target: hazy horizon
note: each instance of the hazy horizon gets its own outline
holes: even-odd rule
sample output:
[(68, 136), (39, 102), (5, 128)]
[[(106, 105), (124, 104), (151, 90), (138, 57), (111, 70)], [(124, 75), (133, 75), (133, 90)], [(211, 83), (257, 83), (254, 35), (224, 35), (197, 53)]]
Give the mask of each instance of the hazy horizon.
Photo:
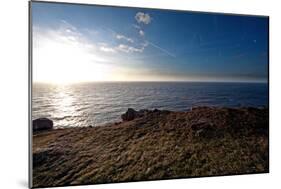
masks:
[(58, 84), (88, 82), (229, 82), (264, 83), (268, 82), (268, 18), (262, 17), (214, 14), (135, 8), (110, 7), (54, 3), (32, 2), (33, 61), (33, 81), (39, 83), (54, 83)]
[(60, 83), (56, 83), (45, 81), (34, 81), (33, 84), (48, 84), (61, 85), (65, 85), (90, 83), (239, 83), (252, 84), (250, 83), (257, 84), (267, 84), (268, 82), (267, 80), (257, 81), (259, 80), (248, 81), (244, 80), (238, 81), (228, 80), (230, 81), (214, 80), (163, 80), (159, 81), (153, 80), (150, 81), (146, 80), (135, 80), (133, 81), (126, 80), (122, 81), (86, 81), (72, 82)]

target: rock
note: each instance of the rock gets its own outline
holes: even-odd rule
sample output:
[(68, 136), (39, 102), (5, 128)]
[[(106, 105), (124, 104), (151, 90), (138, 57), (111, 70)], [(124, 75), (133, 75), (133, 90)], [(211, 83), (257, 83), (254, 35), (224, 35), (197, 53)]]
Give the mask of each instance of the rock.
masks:
[(33, 131), (36, 131), (49, 130), (53, 128), (53, 121), (47, 118), (40, 118), (33, 120)]
[(150, 112), (150, 111), (146, 109), (142, 109), (138, 111), (138, 115), (139, 117), (144, 116)]
[(157, 114), (157, 115), (161, 113), (161, 114), (163, 113), (164, 114), (168, 114), (172, 112), (167, 110), (163, 110), (153, 109), (155, 110), (142, 109), (138, 111), (135, 110), (131, 108), (128, 108), (128, 109), (125, 114), (122, 114), (121, 117), (123, 121), (130, 121), (135, 119), (138, 118), (153, 114)]
[(160, 112), (160, 110), (156, 109), (154, 109), (153, 112), (155, 113), (156, 112)]
[(136, 118), (138, 114), (138, 112), (131, 108), (128, 108), (128, 109), (125, 114), (122, 114), (121, 117), (123, 121), (130, 121)]

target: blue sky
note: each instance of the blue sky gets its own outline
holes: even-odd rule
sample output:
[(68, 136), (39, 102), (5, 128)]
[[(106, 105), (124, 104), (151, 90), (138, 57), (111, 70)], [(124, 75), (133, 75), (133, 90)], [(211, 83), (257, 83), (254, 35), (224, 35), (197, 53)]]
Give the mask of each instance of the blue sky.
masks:
[(62, 80), (60, 72), (64, 71), (66, 80), (70, 80), (71, 77), (80, 81), (113, 80), (142, 81), (223, 81), (266, 82), (268, 75), (268, 18), (264, 17), (244, 16), (175, 11), (145, 9), (79, 5), (54, 3), (48, 3), (32, 2), (32, 9), (34, 56), (35, 80), (44, 81), (52, 80), (42, 73), (49, 68), (58, 70), (57, 75), (53, 79)]

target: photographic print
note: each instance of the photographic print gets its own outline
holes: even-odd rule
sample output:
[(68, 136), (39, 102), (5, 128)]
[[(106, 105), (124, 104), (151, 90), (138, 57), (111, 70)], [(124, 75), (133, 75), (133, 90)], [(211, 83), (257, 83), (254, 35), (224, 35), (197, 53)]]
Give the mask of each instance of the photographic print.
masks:
[(269, 17), (261, 16), (139, 8), (32, 1), (30, 5), (30, 76), (31, 80), (30, 125), (30, 181), (31, 187), (47, 187), (125, 182), (245, 174), (269, 173)]

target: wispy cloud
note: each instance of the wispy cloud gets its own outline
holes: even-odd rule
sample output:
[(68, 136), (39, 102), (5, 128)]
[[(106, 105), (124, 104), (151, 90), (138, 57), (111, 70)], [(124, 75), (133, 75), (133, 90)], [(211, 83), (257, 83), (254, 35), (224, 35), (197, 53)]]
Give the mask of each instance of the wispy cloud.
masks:
[(138, 48), (130, 46), (123, 44), (119, 44), (119, 47), (118, 45), (117, 50), (128, 53), (133, 52), (143, 52), (144, 48), (145, 47)]
[[(111, 52), (117, 52), (132, 53), (142, 53), (144, 51), (148, 44), (146, 42), (142, 43), (138, 42), (138, 40), (136, 41), (133, 39), (129, 37), (122, 34), (118, 33), (115, 31), (109, 28), (106, 28), (106, 30), (110, 31), (115, 37), (116, 39), (121, 40), (126, 40), (124, 41), (132, 43), (130, 44), (119, 43), (117, 46), (114, 47), (110, 47), (113, 49)], [(135, 26), (139, 26), (137, 25), (132, 25)], [(144, 31), (143, 34), (144, 36)], [(105, 50), (104, 48), (103, 50)]]
[(145, 33), (141, 26), (135, 24), (131, 25), (134, 27), (132, 28), (135, 28), (138, 32), (139, 35), (143, 37), (145, 34)]
[(115, 38), (120, 40), (124, 40), (131, 43), (134, 43), (134, 40), (131, 38), (117, 32), (110, 28), (105, 28), (106, 30), (112, 33)]
[(108, 46), (108, 44), (104, 43), (99, 43), (99, 50), (103, 52), (115, 53), (116, 51), (116, 49)]
[[(35, 49), (48, 48), (48, 50), (53, 50), (49, 53), (59, 53), (63, 54), (65, 52), (69, 51), (74, 52), (76, 51), (80, 53), (84, 53), (87, 57), (89, 61), (101, 62), (105, 62), (107, 60), (100, 55), (97, 55), (99, 51), (110, 52), (109, 48), (104, 45), (100, 45), (91, 41), (80, 32), (76, 27), (72, 25), (68, 22), (64, 20), (61, 20), (60, 25), (55, 29), (46, 28), (42, 28), (34, 26), (33, 29), (34, 36), (33, 39)], [(69, 54), (68, 56), (73, 56)], [(72, 55), (75, 56), (75, 53)], [(57, 51), (55, 52), (55, 48)], [(62, 51), (64, 52), (57, 52)]]
[[(37, 33), (41, 38), (40, 43), (45, 40), (48, 44), (51, 41), (56, 41), (60, 44), (63, 44), (69, 48), (82, 50), (87, 56), (90, 60), (97, 62), (107, 62), (111, 60), (111, 58), (106, 58), (108, 53), (115, 54), (114, 57), (118, 56), (118, 52), (121, 53), (143, 53), (146, 48), (150, 45), (153, 47), (158, 49), (165, 54), (170, 56), (175, 57), (175, 55), (163, 48), (145, 39), (145, 32), (141, 28), (141, 27), (137, 25), (133, 25), (138, 30), (138, 34), (143, 38), (137, 40), (123, 34), (115, 32), (115, 31), (109, 28), (105, 29), (109, 31), (114, 35), (111, 36), (121, 42), (116, 44), (112, 44), (107, 42), (96, 42), (90, 39), (83, 33), (85, 28), (77, 28), (65, 20), (61, 20), (61, 22), (57, 29), (42, 30), (39, 32), (35, 32), (35, 37)], [(96, 34), (94, 30), (88, 30), (86, 33), (87, 35), (90, 31)], [(145, 21), (142, 19), (145, 22), (151, 22), (149, 21)]]
[(146, 35), (145, 34), (143, 30), (139, 30), (139, 34), (142, 36)]
[(131, 43), (135, 42), (134, 41), (133, 39), (120, 34), (116, 34), (116, 38), (118, 39), (122, 39), (127, 41)]
[(72, 31), (77, 32), (77, 28), (65, 20), (60, 20), (61, 22), (61, 27), (65, 28), (69, 31)]
[(150, 23), (152, 19), (150, 15), (148, 13), (138, 12), (135, 16), (135, 18), (138, 23), (149, 24)]
[(133, 24), (133, 27), (136, 29), (141, 29), (141, 27), (139, 25)]

